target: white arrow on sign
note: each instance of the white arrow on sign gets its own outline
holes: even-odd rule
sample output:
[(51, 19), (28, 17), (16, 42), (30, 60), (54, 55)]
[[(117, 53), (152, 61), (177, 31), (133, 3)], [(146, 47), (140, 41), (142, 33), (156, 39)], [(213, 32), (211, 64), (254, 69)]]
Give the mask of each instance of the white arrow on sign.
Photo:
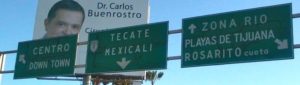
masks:
[(20, 54), (19, 59), (18, 61), (24, 64), (26, 64), (25, 57), (25, 55), (24, 54)]
[(116, 63), (123, 69), (125, 69), (127, 66), (131, 61), (131, 60), (126, 61), (126, 58), (122, 58), (122, 61), (117, 61)]
[(194, 29), (198, 28), (193, 24), (192, 24), (187, 28), (190, 29), (192, 35), (194, 33)]
[(277, 49), (281, 49), (279, 50), (283, 49), (287, 49), (288, 47), (287, 39), (282, 40), (282, 41), (278, 39), (276, 39), (275, 42), (276, 43), (278, 44)]

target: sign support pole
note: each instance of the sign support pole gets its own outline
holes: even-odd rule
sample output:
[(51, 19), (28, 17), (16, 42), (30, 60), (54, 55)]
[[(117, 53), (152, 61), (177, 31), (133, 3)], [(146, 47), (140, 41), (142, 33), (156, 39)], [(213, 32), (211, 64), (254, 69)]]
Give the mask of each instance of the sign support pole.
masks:
[[(4, 69), (5, 58), (5, 54), (0, 53), (0, 70), (3, 71)], [(2, 74), (0, 74), (0, 83), (2, 83)]]
[(91, 83), (90, 79), (91, 81), (91, 75), (87, 75), (83, 77), (83, 85), (90, 85)]

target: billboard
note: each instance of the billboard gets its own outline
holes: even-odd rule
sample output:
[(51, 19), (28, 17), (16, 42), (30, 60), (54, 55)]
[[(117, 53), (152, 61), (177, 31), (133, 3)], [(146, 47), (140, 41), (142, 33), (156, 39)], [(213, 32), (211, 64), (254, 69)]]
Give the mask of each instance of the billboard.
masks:
[[(38, 0), (38, 6), (34, 31), (33, 35), (33, 39), (38, 39), (50, 37), (54, 37), (61, 36), (69, 34), (75, 34), (79, 32), (79, 37), (78, 42), (88, 41), (88, 33), (106, 29), (142, 24), (146, 24), (149, 19), (149, 0), (83, 0), (85, 1), (79, 0), (74, 0), (77, 4), (77, 5), (71, 4), (69, 8), (76, 8), (68, 10), (68, 4), (63, 5), (62, 10), (55, 11), (56, 7), (58, 10), (60, 6), (55, 6), (56, 3), (60, 2), (60, 0)], [(75, 63), (77, 65), (82, 65), (86, 63), (86, 55), (87, 45), (79, 45), (78, 47), (76, 60)], [(145, 70), (140, 72), (136, 72), (122, 73), (125, 75), (143, 76), (145, 74)], [(76, 68), (74, 73), (84, 73), (85, 68)], [(64, 11), (68, 11), (64, 13), (59, 13)], [(64, 4), (63, 2), (59, 4)], [(78, 4), (81, 6), (77, 6)], [(67, 1), (71, 0), (64, 0)], [(83, 8), (83, 13), (82, 11)]]

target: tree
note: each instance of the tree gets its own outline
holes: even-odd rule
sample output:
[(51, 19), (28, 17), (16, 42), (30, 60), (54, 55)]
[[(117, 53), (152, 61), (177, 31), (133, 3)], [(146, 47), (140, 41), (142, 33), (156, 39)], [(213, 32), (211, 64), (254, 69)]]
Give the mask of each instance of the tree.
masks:
[(147, 71), (146, 74), (146, 81), (151, 81), (151, 85), (154, 85), (155, 81), (161, 78), (162, 77), (164, 73), (162, 72), (157, 73), (157, 71)]

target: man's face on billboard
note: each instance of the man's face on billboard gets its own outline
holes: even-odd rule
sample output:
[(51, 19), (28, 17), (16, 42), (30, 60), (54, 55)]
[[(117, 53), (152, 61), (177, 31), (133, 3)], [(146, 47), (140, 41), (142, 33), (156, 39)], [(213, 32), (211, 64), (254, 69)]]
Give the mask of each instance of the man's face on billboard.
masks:
[(56, 12), (56, 16), (51, 20), (47, 19), (45, 21), (46, 33), (45, 37), (49, 38), (50, 37), (55, 37), (68, 35), (73, 34), (78, 34), (80, 31), (82, 25), (83, 19), (83, 15), (82, 13), (78, 11), (74, 11), (70, 10), (61, 9)]

